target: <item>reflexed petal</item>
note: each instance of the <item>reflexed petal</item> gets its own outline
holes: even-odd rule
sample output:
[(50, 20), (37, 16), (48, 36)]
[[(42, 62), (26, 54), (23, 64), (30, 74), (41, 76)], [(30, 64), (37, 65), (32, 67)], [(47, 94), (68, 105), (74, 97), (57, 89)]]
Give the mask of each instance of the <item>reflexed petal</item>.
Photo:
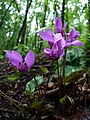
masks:
[(22, 64), (21, 60), (18, 59), (18, 54), (17, 56), (18, 52), (14, 51), (12, 51), (6, 50), (6, 54), (8, 58), (12, 65), (13, 65), (19, 69), (20, 64)]
[(72, 28), (69, 35), (72, 37), (72, 35), (73, 37), (75, 33), (75, 29), (73, 28)]
[(12, 50), (12, 54), (13, 58), (14, 59), (20, 63), (24, 62), (23, 61), (23, 59), (20, 53), (16, 51)]
[(76, 39), (81, 35), (76, 31), (76, 33), (74, 37)]
[(47, 55), (50, 55), (51, 53), (51, 49), (47, 48), (45, 48), (44, 51)]
[(68, 36), (68, 41), (71, 41), (69, 42), (73, 41), (74, 29), (71, 29), (71, 30)]
[(77, 38), (81, 35), (74, 29), (76, 28), (72, 28), (72, 37)]
[(70, 32), (68, 37), (68, 41), (73, 41), (77, 39), (80, 35), (75, 29), (76, 28), (72, 28)]
[(72, 42), (66, 42), (65, 48), (66, 47), (68, 47), (72, 45)]
[(66, 44), (66, 40), (65, 42), (64, 38), (60, 39), (62, 40), (57, 41), (58, 48), (60, 49), (60, 50), (64, 48)]
[(30, 50), (26, 56), (25, 58), (25, 62), (29, 70), (31, 68), (35, 61), (35, 57), (34, 53)]
[(54, 35), (54, 43), (55, 43), (60, 40), (62, 39), (62, 37), (61, 33), (58, 33)]
[(83, 43), (81, 42), (82, 41), (76, 40), (71, 43), (74, 45), (79, 46), (83, 46)]
[(11, 63), (13, 65), (19, 69), (21, 64), (23, 64), (14, 59), (9, 59), (9, 60)]
[(59, 33), (62, 29), (62, 21), (58, 18), (56, 16), (55, 21), (55, 25), (54, 26), (56, 33)]
[(39, 32), (40, 36), (43, 40), (46, 40), (50, 42), (54, 42), (54, 36), (51, 30), (49, 29), (45, 30), (47, 31), (43, 31)]

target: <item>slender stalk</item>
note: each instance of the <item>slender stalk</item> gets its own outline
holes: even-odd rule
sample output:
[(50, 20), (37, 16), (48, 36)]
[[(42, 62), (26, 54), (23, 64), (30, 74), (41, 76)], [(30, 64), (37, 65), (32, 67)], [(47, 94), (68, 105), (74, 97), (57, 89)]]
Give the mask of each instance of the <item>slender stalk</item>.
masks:
[(57, 61), (57, 67), (58, 79), (58, 83), (60, 89), (60, 86), (63, 81), (62, 81), (60, 73), (58, 60)]
[(41, 96), (40, 88), (36, 79), (32, 72), (31, 73), (34, 79), (36, 84), (39, 91), (39, 95)]
[(63, 84), (63, 96), (65, 93), (65, 85), (64, 81), (65, 77), (65, 69), (66, 57), (67, 49), (65, 49), (65, 54), (63, 60), (63, 76), (62, 80)]
[(65, 54), (63, 60), (63, 82), (64, 84), (65, 74), (65, 69), (66, 57), (67, 49), (65, 49)]
[(59, 66), (58, 59), (57, 61), (57, 67), (58, 79), (59, 91), (59, 99), (60, 97), (60, 91), (61, 93), (60, 88), (62, 82), (62, 78), (61, 80), (60, 77)]
[(48, 75), (47, 85), (46, 86), (45, 95), (46, 97), (46, 93), (48, 86), (48, 85), (50, 78), (51, 73), (53, 65), (53, 60), (51, 60), (51, 64), (50, 71)]
[(57, 70), (58, 78), (60, 81), (60, 77), (59, 68), (59, 64), (57, 59)]

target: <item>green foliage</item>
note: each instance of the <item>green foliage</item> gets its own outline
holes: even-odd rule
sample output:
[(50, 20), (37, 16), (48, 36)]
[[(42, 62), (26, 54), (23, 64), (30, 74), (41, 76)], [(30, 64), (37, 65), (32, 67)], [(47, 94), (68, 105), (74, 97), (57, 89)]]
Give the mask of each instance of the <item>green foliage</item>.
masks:
[(85, 53), (83, 49), (82, 48), (74, 47), (76, 48), (72, 47), (74, 48), (69, 49), (67, 52), (66, 65), (66, 69), (65, 67), (66, 71), (66, 76), (67, 76), (74, 72), (82, 69), (85, 68)]
[(15, 74), (9, 75), (8, 76), (6, 80), (9, 82), (12, 82), (19, 79), (21, 74), (19, 73), (21, 72), (16, 72)]
[[(25, 92), (26, 94), (30, 94), (30, 93), (34, 92), (35, 89), (37, 85), (38, 84), (39, 86), (43, 81), (43, 76), (36, 76), (35, 79), (33, 77), (33, 79), (26, 84), (26, 88)], [(36, 84), (35, 80), (36, 79), (37, 83), (37, 84)]]
[[(51, 30), (53, 25), (53, 20), (55, 16), (60, 17), (61, 15), (60, 10), (61, 12), (62, 6), (62, 2), (58, 0), (52, 1), (47, 0), (42, 2), (38, 0), (33, 0), (31, 6), (27, 19), (26, 31), (25, 40), (25, 44), (35, 51), (38, 52), (40, 48), (41, 42), (42, 42), (38, 35), (38, 32), (43, 29), (45, 29), (50, 26)], [(2, 24), (0, 27), (0, 48), (1, 50), (8, 49), (12, 49), (15, 45), (16, 47), (17, 40), (19, 33), (21, 27), (23, 22), (27, 3), (27, 1), (23, 0), (19, 2), (18, 0), (10, 1), (12, 0), (4, 0), (0, 2), (0, 19), (1, 17), (0, 23), (0, 25), (2, 20)], [(81, 34), (81, 38), (80, 39), (85, 43), (87, 39), (86, 34), (87, 34), (88, 24), (87, 26), (88, 14), (87, 1), (84, 1), (83, 4), (78, 0), (74, 0), (72, 1), (68, 0), (66, 3), (65, 14), (65, 21), (69, 22), (68, 23), (68, 33), (73, 25), (79, 32)], [(42, 45), (42, 49), (46, 46), (48, 45), (44, 44)], [(45, 15), (45, 11), (46, 9), (46, 13)], [(73, 8), (72, 6), (73, 4)], [(20, 43), (20, 40), (19, 41)]]
[(39, 68), (42, 74), (45, 75), (49, 72), (47, 68), (43, 66), (40, 66)]
[(69, 83), (73, 82), (73, 83), (77, 81), (78, 79), (82, 77), (82, 75), (87, 71), (84, 69), (82, 70), (76, 71), (71, 74), (64, 79), (64, 83)]

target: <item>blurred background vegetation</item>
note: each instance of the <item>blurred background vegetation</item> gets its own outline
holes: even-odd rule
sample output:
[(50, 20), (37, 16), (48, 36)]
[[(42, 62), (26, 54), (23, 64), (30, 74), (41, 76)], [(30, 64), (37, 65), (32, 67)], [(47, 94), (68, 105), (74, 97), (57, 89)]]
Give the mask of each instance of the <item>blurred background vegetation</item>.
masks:
[(68, 25), (66, 31), (68, 33), (73, 26), (81, 35), (79, 39), (84, 43), (84, 46), (79, 48), (74, 48), (72, 53), (72, 46), (68, 51), (67, 56), (67, 60), (66, 65), (69, 66), (68, 69), (71, 69), (70, 65), (71, 66), (76, 66), (78, 69), (78, 66), (82, 67), (89, 62), (90, 62), (89, 58), (90, 56), (90, 30), (90, 0), (3, 0), (1, 1), (0, 2), (0, 58), (3, 58), (4, 53), (3, 51), (7, 49), (12, 50), (12, 49), (17, 50), (24, 55), (25, 54), (31, 49), (36, 53), (42, 53), (44, 48), (47, 47), (47, 42), (43, 42), (39, 36), (38, 32), (41, 30), (44, 30), (49, 27), (54, 31), (54, 19), (55, 17), (59, 17), (62, 21), (63, 25), (66, 22), (68, 22)]

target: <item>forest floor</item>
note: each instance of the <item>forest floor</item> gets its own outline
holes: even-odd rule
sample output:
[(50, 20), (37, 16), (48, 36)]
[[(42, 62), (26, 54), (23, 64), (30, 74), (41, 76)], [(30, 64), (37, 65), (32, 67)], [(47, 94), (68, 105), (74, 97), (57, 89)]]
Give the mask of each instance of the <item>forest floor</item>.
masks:
[[(49, 100), (51, 96), (52, 100), (54, 97), (54, 100), (48, 102), (48, 103), (45, 104), (53, 109), (46, 110), (45, 115), (43, 112), (43, 114), (41, 113), (45, 110), (43, 108), (43, 111), (40, 107), (41, 111), (38, 118), (35, 118), (35, 115), (38, 116), (38, 109), (37, 109), (34, 107), (31, 112), (31, 109), (29, 109), (30, 102), (28, 96), (26, 95), (25, 94), (26, 83), (30, 81), (33, 77), (31, 73), (30, 72), (27, 74), (23, 74), (20, 78), (16, 78), (18, 79), (12, 81), (10, 78), (8, 80), (8, 75), (9, 77), (12, 76), (14, 73), (15, 75), (16, 70), (9, 62), (7, 59), (3, 59), (5, 60), (0, 60), (0, 120), (41, 120), (62, 120), (90, 120), (90, 91), (88, 95), (84, 94), (84, 97), (79, 99), (83, 99), (81, 100), (76, 100), (76, 101), (73, 105), (67, 106), (67, 105), (60, 109), (60, 105), (58, 101), (55, 99), (57, 99), (57, 92), (54, 94), (52, 92), (50, 93), (54, 95), (51, 95), (50, 97), (48, 93), (47, 96), (49, 96), (49, 98)], [(45, 60), (46, 58), (42, 58), (45, 56), (40, 56), (36, 62), (33, 68), (31, 69), (34, 69), (34, 75), (36, 76), (41, 75), (39, 67), (41, 65), (46, 65), (49, 70), (50, 68), (50, 62), (49, 60)], [(54, 79), (56, 80), (57, 78), (58, 77), (54, 75)], [(57, 89), (57, 84), (56, 87), (53, 89)], [(52, 90), (52, 88), (48, 90), (48, 91)], [(42, 64), (42, 59), (43, 59), (43, 63)], [(75, 98), (78, 99), (78, 97)], [(22, 106), (23, 104), (23, 108)], [(48, 109), (47, 107), (46, 109)]]

